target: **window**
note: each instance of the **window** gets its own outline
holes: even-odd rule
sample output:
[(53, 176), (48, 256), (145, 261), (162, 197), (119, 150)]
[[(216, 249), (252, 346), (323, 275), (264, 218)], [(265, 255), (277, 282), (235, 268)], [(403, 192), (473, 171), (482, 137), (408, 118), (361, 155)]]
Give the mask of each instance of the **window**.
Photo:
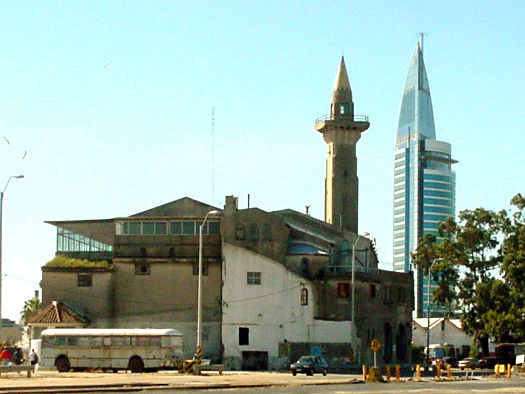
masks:
[(182, 222), (180, 221), (171, 221), (170, 224), (170, 234), (174, 235), (181, 234), (182, 234)]
[(195, 222), (189, 222), (191, 221), (185, 222), (182, 222), (182, 234), (187, 235), (194, 235), (195, 233)]
[(80, 287), (91, 287), (92, 285), (92, 275), (90, 274), (79, 274), (77, 277), (77, 286)]
[(370, 284), (369, 289), (369, 297), (371, 298), (375, 298), (376, 296), (376, 286), (374, 284)]
[(140, 235), (141, 233), (141, 227), (142, 223), (140, 222), (129, 222), (129, 234), (132, 235)]
[[(202, 275), (207, 276), (208, 276), (209, 272), (209, 263), (203, 261), (202, 264)], [(198, 261), (196, 262), (194, 262), (192, 267), (193, 275), (196, 276), (198, 275)]]
[(441, 322), (441, 331), (445, 331), (445, 321), (444, 318)]
[(144, 235), (153, 235), (154, 233), (154, 222), (143, 222), (142, 226), (142, 230)]
[(239, 344), (240, 346), (245, 345), (249, 345), (249, 328), (243, 327), (239, 327)]
[(308, 305), (308, 289), (304, 288), (302, 289), (301, 290), (301, 305)]
[(260, 285), (261, 283), (261, 272), (247, 272), (247, 284), (250, 285)]
[(166, 235), (167, 233), (167, 222), (155, 222), (154, 227), (154, 233), (157, 235)]
[(350, 284), (348, 283), (338, 283), (337, 293), (337, 297), (340, 298), (349, 298), (350, 296)]
[(270, 241), (272, 240), (272, 236), (271, 225), (269, 224), (263, 224), (262, 231), (262, 240), (265, 241)]
[(150, 264), (135, 264), (135, 274), (138, 275), (151, 275), (151, 268)]
[(244, 225), (240, 224), (236, 226), (236, 240), (244, 240), (245, 238), (245, 229)]
[(220, 234), (220, 222), (218, 221), (212, 221), (208, 222), (208, 234), (212, 235), (216, 234)]
[(256, 224), (253, 224), (249, 226), (248, 239), (250, 241), (257, 241), (259, 238), (259, 230), (257, 225)]

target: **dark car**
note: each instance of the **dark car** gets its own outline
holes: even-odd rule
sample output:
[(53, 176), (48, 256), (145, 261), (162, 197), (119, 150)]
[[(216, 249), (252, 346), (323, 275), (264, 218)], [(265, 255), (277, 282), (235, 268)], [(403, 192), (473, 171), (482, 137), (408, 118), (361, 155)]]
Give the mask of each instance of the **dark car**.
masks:
[(326, 377), (328, 365), (326, 361), (323, 357), (317, 356), (302, 356), (297, 362), (293, 363), (290, 367), (291, 371), (294, 376), (298, 373), (306, 373), (306, 375), (311, 376), (315, 373), (321, 373)]

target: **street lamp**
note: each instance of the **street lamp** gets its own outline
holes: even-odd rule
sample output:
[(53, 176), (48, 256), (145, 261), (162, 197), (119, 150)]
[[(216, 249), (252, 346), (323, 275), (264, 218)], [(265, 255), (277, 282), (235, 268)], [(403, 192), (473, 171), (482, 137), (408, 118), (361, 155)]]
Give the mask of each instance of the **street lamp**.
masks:
[(0, 194), (0, 342), (2, 337), (2, 322), (3, 324), (2, 317), (1, 308), (2, 296), (1, 298), (2, 290), (2, 219), (3, 201), (4, 195), (7, 188), (12, 178), (19, 179), (24, 178), (24, 175), (13, 175), (15, 176), (10, 176), (3, 190)]
[(431, 270), (435, 263), (439, 262), (444, 260), (444, 258), (435, 258), (428, 268), (427, 281), (427, 323), (426, 344), (427, 342), (426, 351), (426, 355), (427, 365), (429, 362), (429, 355), (430, 335), (430, 283), (431, 279), (430, 278)]
[[(352, 332), (352, 348), (354, 351), (354, 356), (356, 352), (356, 332), (357, 328), (355, 320), (355, 248), (359, 240), (359, 234), (356, 234), (357, 236), (352, 246), (352, 265), (351, 288), (351, 319), (353, 327)], [(369, 236), (370, 234), (366, 231), (362, 236)]]
[(205, 225), (209, 215), (219, 214), (219, 211), (216, 210), (212, 210), (207, 213), (205, 217), (203, 222), (199, 225), (199, 243), (198, 266), (198, 280), (197, 321), (197, 338), (196, 355), (197, 363), (200, 364), (202, 356), (202, 265), (203, 267), (202, 256), (203, 240), (202, 233), (204, 225)]

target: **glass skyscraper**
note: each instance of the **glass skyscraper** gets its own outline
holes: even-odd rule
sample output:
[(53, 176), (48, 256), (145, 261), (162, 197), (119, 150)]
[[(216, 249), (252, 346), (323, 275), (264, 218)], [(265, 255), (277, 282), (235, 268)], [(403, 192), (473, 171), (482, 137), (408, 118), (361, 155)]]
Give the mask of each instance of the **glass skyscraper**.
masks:
[[(451, 147), (449, 143), (437, 141), (436, 137), (432, 104), (428, 81), (423, 58), (423, 50), (418, 42), (412, 58), (404, 90), (398, 125), (394, 165), (394, 174), (393, 265), (394, 271), (407, 272), (414, 270), (415, 300), (415, 317), (426, 317), (429, 295), (427, 291), (427, 275), (411, 266), (411, 253), (416, 249), (418, 239), (427, 233), (432, 233), (440, 240), (437, 229), (440, 222), (445, 221), (448, 216), (455, 216), (455, 174), (451, 167), (456, 161), (451, 158)], [(444, 310), (430, 302), (430, 316), (441, 316)], [(430, 295), (435, 286), (431, 282)]]

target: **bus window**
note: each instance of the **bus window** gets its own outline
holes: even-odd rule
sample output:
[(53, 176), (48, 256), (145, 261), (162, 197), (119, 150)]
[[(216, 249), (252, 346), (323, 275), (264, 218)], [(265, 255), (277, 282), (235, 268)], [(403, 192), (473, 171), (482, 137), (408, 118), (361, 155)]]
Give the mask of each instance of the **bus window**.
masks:
[(103, 337), (103, 346), (111, 346), (111, 337)]
[(116, 336), (114, 337), (113, 338), (112, 345), (116, 347), (127, 347), (131, 345), (130, 337)]
[(57, 346), (63, 346), (67, 344), (67, 338), (62, 336), (57, 336), (56, 338), (55, 336), (55, 341), (54, 345)]
[(91, 345), (90, 341), (91, 342), (89, 337), (78, 337), (77, 340), (77, 345), (80, 347), (90, 347)]

